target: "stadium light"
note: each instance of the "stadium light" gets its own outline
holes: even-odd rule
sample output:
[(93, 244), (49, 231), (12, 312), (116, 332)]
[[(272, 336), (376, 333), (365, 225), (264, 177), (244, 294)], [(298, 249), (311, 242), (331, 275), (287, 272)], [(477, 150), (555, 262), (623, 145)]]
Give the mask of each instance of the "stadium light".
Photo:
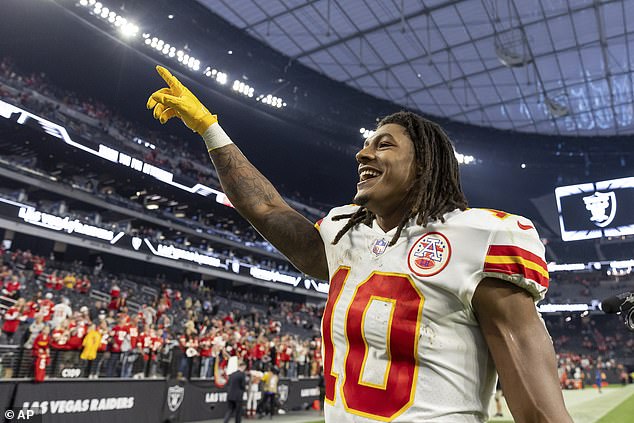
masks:
[(538, 311), (544, 313), (559, 312), (584, 312), (589, 310), (589, 304), (542, 304), (538, 306)]
[(279, 97), (275, 96), (271, 94), (260, 94), (256, 99), (256, 101), (260, 102), (267, 105), (278, 108), (286, 107), (287, 103), (283, 101), (283, 99)]
[(120, 30), (121, 34), (127, 38), (135, 37), (139, 31), (139, 27), (124, 17), (118, 14), (113, 10), (105, 6), (101, 2), (97, 2), (94, 0), (80, 0), (79, 5), (86, 8), (90, 8), (89, 13), (107, 22), (111, 25)]
[(465, 155), (454, 151), (455, 156), (459, 164), (463, 164), (467, 165), (476, 163), (476, 160), (474, 156), (469, 155)]
[(233, 90), (242, 94), (249, 97), (253, 97), (254, 89), (254, 88), (243, 82), (239, 80), (235, 80), (232, 87)]
[(375, 132), (374, 130), (370, 130), (363, 127), (359, 129), (359, 131), (363, 138), (366, 139), (373, 135)]
[[(76, 4), (86, 9), (90, 15), (109, 23), (114, 29), (118, 30), (123, 37), (134, 39), (140, 32), (141, 28), (102, 2), (94, 0), (79, 0)], [(193, 71), (199, 71), (203, 64), (200, 59), (190, 54), (186, 46), (180, 50), (168, 41), (144, 31), (142, 35), (142, 45), (163, 55), (166, 59), (175, 60), (183, 66)], [(288, 107), (286, 101), (281, 97), (271, 94), (258, 94), (258, 90), (240, 80), (234, 80), (231, 90), (249, 98), (255, 97), (255, 101), (277, 109)], [(203, 75), (215, 81), (221, 85), (225, 85), (229, 80), (229, 74), (210, 67), (206, 65)], [(462, 156), (460, 164), (468, 164), (475, 163), (473, 156)], [(364, 139), (372, 135), (375, 131), (363, 128), (360, 132)], [(227, 50), (228, 55), (233, 54), (234, 50)], [(173, 19), (174, 15), (170, 14), (167, 19)]]
[[(206, 76), (214, 80), (218, 83), (222, 85), (226, 84), (228, 77), (226, 73), (218, 71), (217, 69), (212, 69), (211, 67), (207, 67), (203, 73)], [(181, 53), (182, 52), (178, 52), (177, 54)]]
[(226, 73), (221, 72), (217, 72), (215, 77), (216, 81), (222, 85), (226, 84), (228, 78)]

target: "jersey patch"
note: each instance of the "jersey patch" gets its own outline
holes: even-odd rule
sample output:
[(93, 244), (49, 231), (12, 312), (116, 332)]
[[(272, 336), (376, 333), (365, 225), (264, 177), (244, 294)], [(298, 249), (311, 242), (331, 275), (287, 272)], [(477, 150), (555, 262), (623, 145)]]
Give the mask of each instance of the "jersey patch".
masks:
[(419, 277), (427, 277), (435, 275), (441, 272), (447, 265), (450, 259), (451, 253), (451, 247), (447, 238), (442, 234), (438, 232), (429, 232), (420, 237), (413, 245), (408, 255), (408, 265), (410, 270)]
[(388, 241), (382, 238), (381, 238), (374, 241), (371, 247), (371, 252), (376, 256), (378, 256), (384, 253), (388, 245)]

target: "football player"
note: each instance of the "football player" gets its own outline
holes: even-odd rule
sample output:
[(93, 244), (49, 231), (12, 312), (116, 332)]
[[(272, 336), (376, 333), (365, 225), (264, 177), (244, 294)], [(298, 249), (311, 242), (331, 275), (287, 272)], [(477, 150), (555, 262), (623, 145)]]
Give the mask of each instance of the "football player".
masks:
[(498, 370), (511, 413), (517, 422), (571, 422), (559, 387), (553, 345), (534, 304), (545, 296), (549, 280), (544, 259), (544, 248), (530, 220), (495, 210), (469, 209), (460, 185), (458, 167), (450, 140), (438, 125), (410, 112), (400, 112), (383, 119), (357, 155), (359, 179), (354, 204), (336, 208), (315, 226), (287, 204), (268, 180), (248, 161), (201, 102), (165, 68), (156, 68), (168, 86), (153, 93), (146, 104), (161, 124), (176, 116), (203, 137), (225, 193), (237, 210), (302, 272), (331, 282), (322, 322), (326, 422), (486, 422)]

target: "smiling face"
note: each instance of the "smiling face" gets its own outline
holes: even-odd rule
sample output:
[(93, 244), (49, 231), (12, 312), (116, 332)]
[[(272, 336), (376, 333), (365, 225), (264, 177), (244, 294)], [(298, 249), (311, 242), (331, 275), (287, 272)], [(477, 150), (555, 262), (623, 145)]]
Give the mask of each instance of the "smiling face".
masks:
[(395, 220), (397, 224), (407, 211), (405, 207), (408, 195), (416, 177), (414, 145), (403, 126), (396, 124), (387, 124), (378, 128), (376, 132), (366, 140), (363, 147), (356, 156), (359, 166), (359, 182), (354, 200), (355, 204), (362, 205), (375, 214), (384, 230), (389, 228), (385, 228), (381, 221), (386, 220), (390, 223), (386, 226), (392, 226), (391, 222)]

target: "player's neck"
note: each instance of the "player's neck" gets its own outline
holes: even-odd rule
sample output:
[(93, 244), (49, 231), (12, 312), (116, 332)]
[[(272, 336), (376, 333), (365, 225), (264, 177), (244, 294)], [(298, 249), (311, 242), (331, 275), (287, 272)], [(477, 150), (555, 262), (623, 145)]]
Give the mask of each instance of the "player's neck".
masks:
[(393, 229), (397, 227), (400, 223), (403, 217), (403, 212), (397, 212), (387, 216), (376, 216), (376, 221), (378, 225), (384, 232), (388, 232)]

